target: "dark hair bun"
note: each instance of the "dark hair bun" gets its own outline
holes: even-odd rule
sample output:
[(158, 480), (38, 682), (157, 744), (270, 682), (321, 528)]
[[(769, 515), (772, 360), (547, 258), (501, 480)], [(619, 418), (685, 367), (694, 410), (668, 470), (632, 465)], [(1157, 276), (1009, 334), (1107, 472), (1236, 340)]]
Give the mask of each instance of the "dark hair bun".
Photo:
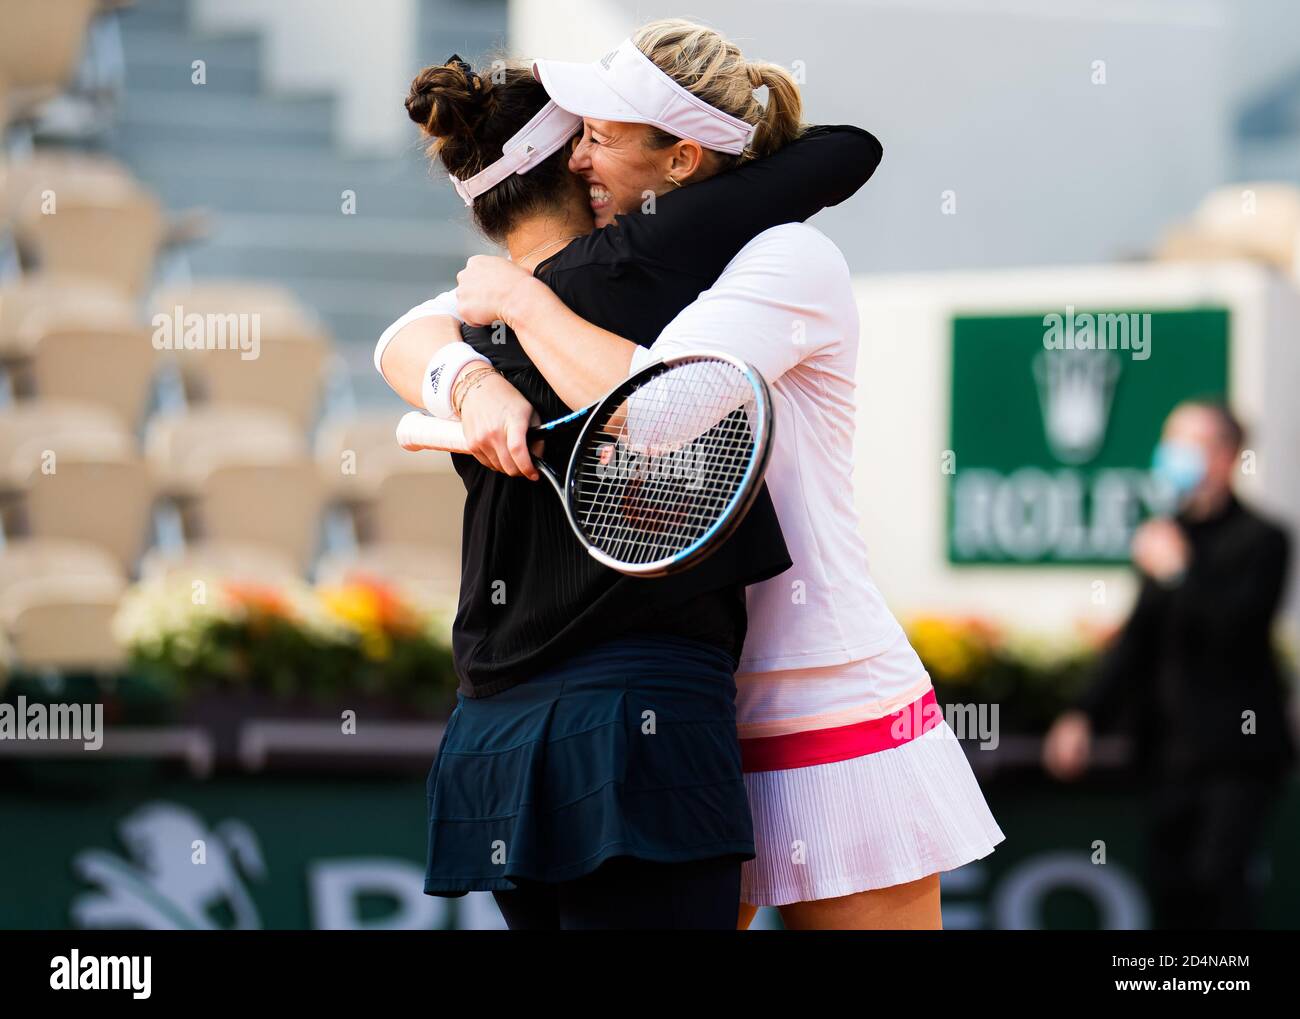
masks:
[(408, 115), (429, 137), (446, 138), (457, 136), (474, 136), (482, 120), (490, 114), (495, 103), (492, 82), (476, 73), (459, 56), (453, 55), (445, 64), (426, 67), (413, 79), (405, 105)]

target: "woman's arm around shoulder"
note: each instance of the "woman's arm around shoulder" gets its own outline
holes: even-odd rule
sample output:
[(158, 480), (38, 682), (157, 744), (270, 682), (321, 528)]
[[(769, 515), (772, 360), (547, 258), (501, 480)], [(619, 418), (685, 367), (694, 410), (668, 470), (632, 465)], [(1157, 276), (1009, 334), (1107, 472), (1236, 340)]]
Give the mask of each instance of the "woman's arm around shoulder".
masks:
[(742, 248), (713, 286), (703, 293), (670, 323), (651, 347), (633, 351), (631, 370), (653, 361), (699, 349), (730, 353), (754, 365), (770, 383), (803, 362), (822, 357), (856, 339), (858, 320), (848, 267), (839, 248), (817, 229), (803, 224), (787, 224), (766, 230)]
[(641, 234), (639, 248), (655, 251), (670, 251), (708, 273), (710, 278), (747, 242), (766, 229), (783, 224), (801, 222), (825, 208), (842, 203), (858, 191), (873, 175), (884, 153), (881, 144), (871, 133), (851, 125), (809, 126), (804, 133), (775, 152), (660, 197), (653, 214), (628, 217), (626, 224)]

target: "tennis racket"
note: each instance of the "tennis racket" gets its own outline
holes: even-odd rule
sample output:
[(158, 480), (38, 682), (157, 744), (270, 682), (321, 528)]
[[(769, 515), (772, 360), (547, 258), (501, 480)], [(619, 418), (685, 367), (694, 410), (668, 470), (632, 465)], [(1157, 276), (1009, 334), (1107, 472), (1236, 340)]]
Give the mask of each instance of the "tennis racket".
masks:
[[(770, 390), (759, 372), (742, 360), (723, 354), (696, 353), (668, 358), (636, 372), (596, 403), (528, 431), (528, 441), (575, 438), (565, 467), (546, 461), (547, 447), (533, 460), (560, 497), (574, 534), (592, 557), (610, 568), (631, 576), (664, 576), (696, 565), (725, 541), (740, 523), (757, 494), (771, 453), (773, 426)], [(413, 411), (402, 418), (396, 431), (402, 448), (469, 452), (460, 424)]]

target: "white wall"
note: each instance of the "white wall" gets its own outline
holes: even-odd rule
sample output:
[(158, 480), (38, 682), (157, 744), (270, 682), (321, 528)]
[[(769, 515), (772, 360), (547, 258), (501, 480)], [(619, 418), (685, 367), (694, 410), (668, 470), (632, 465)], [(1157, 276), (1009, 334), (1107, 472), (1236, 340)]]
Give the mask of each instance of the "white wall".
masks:
[(416, 63), (418, 0), (274, 0), (196, 0), (193, 6), (195, 26), (208, 31), (252, 30), (262, 32), (265, 48), (264, 69), (270, 89), (291, 92), (332, 92), (338, 99), (337, 139), (344, 149), (398, 151), (410, 142), (410, 124), (401, 107)]
[[(877, 581), (894, 611), (905, 614), (930, 610), (987, 615), (1039, 630), (1063, 629), (1077, 620), (1112, 623), (1128, 610), (1134, 589), (1128, 569), (999, 566), (954, 568), (946, 562), (945, 521), (946, 482), (941, 458), (950, 441), (949, 402), (951, 318), (955, 311), (1020, 313), (1077, 307), (1181, 307), (1210, 303), (1231, 309), (1230, 398), (1249, 426), (1259, 472), (1242, 478), (1241, 494), (1290, 524), (1300, 541), (1300, 407), (1293, 390), (1300, 379), (1300, 292), (1274, 274), (1251, 265), (1168, 264), (860, 277), (854, 282), (863, 326), (859, 369), (856, 495)], [(1293, 577), (1288, 628), (1300, 637), (1300, 576)], [(1106, 580), (1108, 596), (1104, 605), (1093, 604), (1093, 581)]]

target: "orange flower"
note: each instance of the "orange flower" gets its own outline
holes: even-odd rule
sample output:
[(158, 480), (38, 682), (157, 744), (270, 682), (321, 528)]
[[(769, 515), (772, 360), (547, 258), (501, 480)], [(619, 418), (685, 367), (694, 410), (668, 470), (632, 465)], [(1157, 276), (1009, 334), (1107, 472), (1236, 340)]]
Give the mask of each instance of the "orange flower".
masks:
[(289, 604), (280, 590), (268, 585), (234, 581), (222, 581), (222, 589), (224, 593), (251, 614), (286, 618), (290, 618), (293, 614)]

